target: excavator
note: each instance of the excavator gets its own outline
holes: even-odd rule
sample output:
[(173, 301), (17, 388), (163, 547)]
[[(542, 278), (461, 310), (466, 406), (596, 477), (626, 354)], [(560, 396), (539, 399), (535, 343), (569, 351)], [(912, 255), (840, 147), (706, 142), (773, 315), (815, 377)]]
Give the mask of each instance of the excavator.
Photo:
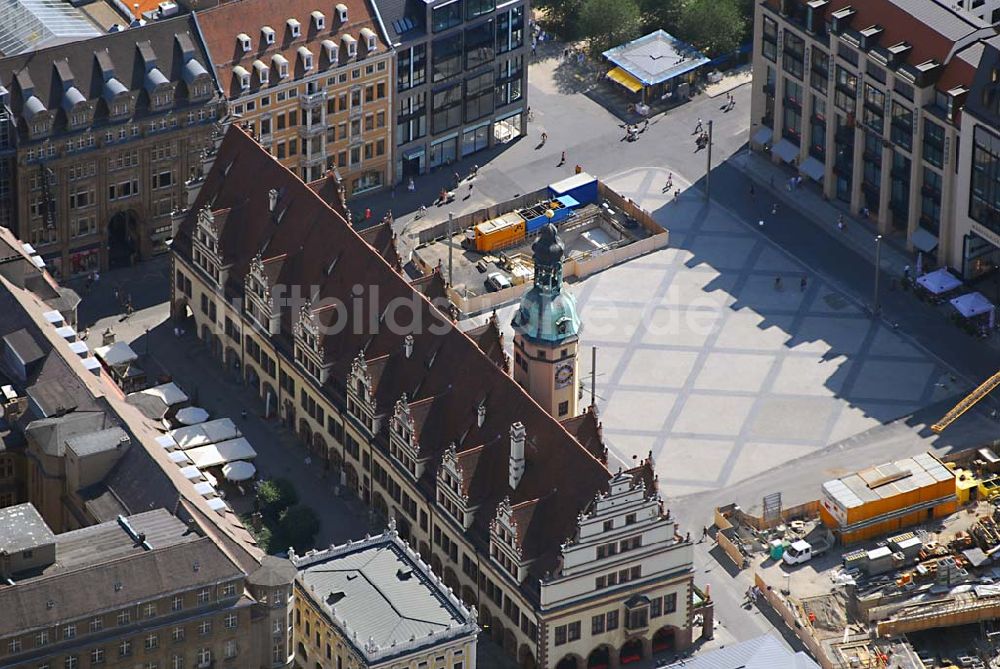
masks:
[(1000, 370), (997, 373), (990, 377), (957, 404), (941, 418), (938, 422), (931, 426), (931, 430), (935, 433), (940, 433), (966, 412), (974, 406), (1000, 385)]

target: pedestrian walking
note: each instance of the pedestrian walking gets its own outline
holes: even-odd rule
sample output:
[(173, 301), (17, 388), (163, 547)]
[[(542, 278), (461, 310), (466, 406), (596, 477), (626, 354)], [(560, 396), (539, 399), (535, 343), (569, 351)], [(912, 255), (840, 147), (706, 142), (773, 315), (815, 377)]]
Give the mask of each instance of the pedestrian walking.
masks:
[(547, 136), (548, 137), (546, 132), (542, 132), (541, 135), (541, 144), (544, 145), (547, 140)]
[(459, 173), (455, 172), (453, 176), (454, 184), (454, 188), (457, 188), (460, 183), (461, 179)]
[(479, 166), (475, 163), (472, 169), (471, 176), (474, 178), (478, 176), (478, 172)]
[(808, 280), (806, 275), (803, 275), (800, 280), (800, 292), (804, 292), (805, 291), (807, 286)]
[(843, 214), (839, 214), (838, 217), (837, 222), (837, 226), (840, 231), (845, 231), (846, 227)]
[(120, 291), (118, 287), (115, 287), (113, 292), (115, 300), (120, 303)]
[(755, 188), (753, 183), (751, 182), (749, 186), (749, 194), (752, 199), (755, 195)]
[(415, 184), (414, 180), (411, 176), (408, 180), (407, 186), (407, 190), (410, 192), (414, 192), (415, 190)]
[(778, 210), (778, 204), (773, 202), (771, 212), (772, 215), (776, 215)]
[(561, 158), (559, 164), (560, 166), (564, 164), (566, 161), (566, 155), (565, 151), (561, 151)]
[(775, 290), (781, 291), (782, 287), (782, 280), (780, 276), (776, 276), (775, 278), (774, 285)]
[(703, 123), (701, 118), (698, 118), (694, 133), (694, 134), (698, 134), (702, 133), (703, 129)]

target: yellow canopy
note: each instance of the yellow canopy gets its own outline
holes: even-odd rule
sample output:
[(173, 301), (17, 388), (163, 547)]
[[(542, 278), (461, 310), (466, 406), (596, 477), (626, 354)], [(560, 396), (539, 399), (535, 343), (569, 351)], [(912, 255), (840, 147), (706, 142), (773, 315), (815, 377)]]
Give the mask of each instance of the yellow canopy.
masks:
[(634, 93), (638, 92), (643, 89), (643, 84), (636, 78), (620, 67), (615, 67), (608, 72), (606, 76), (610, 79), (621, 85)]

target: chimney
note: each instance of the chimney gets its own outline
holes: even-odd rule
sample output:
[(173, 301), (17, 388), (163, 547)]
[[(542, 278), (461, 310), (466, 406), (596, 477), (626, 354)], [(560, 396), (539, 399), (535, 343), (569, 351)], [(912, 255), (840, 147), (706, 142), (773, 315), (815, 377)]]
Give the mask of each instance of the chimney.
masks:
[(270, 189), (268, 193), (269, 210), (272, 214), (275, 212), (278, 200), (279, 193), (278, 193), (277, 189)]
[(485, 400), (479, 404), (477, 410), (477, 423), (478, 427), (482, 427), (485, 421), (486, 413)]
[(510, 435), (509, 480), (511, 489), (516, 489), (523, 475), (525, 466), (525, 443), (526, 433), (523, 424), (519, 422), (511, 424)]
[(411, 357), (413, 351), (414, 343), (414, 338), (411, 334), (407, 334), (404, 339), (404, 354), (407, 359)]

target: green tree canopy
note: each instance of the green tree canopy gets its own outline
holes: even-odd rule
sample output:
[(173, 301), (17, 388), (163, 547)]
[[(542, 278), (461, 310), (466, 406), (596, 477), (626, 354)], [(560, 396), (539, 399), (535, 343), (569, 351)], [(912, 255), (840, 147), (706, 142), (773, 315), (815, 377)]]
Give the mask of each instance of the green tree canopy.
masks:
[(295, 505), (288, 508), (281, 514), (280, 523), (280, 535), (283, 541), (300, 553), (310, 548), (320, 527), (320, 522), (314, 510), (306, 505)]
[(745, 33), (747, 18), (742, 14), (739, 0), (686, 0), (680, 14), (678, 30), (679, 36), (693, 44), (711, 57), (732, 51), (736, 49)]
[(597, 54), (635, 38), (640, 34), (642, 26), (642, 14), (635, 0), (584, 0), (578, 19), (582, 35), (590, 39), (591, 53)]
[(276, 521), (286, 509), (298, 502), (298, 495), (292, 483), (286, 479), (279, 478), (259, 482), (257, 486), (255, 502), (258, 510), (267, 518)]

